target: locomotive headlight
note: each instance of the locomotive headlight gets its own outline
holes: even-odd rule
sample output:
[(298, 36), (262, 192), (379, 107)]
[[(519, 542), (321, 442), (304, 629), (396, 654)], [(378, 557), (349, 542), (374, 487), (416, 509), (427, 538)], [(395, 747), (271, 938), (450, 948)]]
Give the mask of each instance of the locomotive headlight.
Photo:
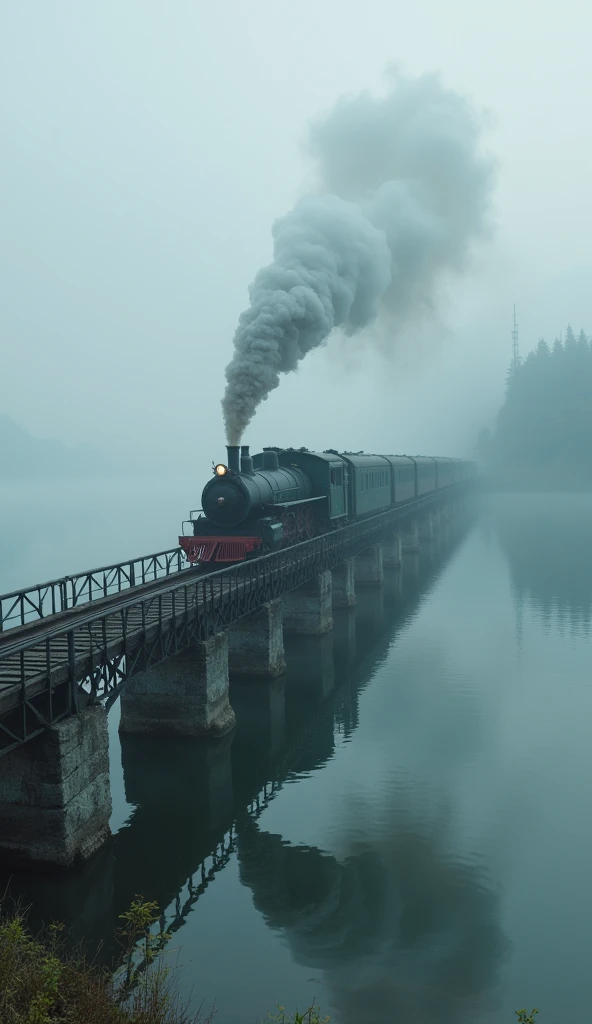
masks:
[(228, 471), (227, 467), (223, 464), (219, 464), (214, 467), (214, 472), (217, 476), (221, 476), (225, 475)]

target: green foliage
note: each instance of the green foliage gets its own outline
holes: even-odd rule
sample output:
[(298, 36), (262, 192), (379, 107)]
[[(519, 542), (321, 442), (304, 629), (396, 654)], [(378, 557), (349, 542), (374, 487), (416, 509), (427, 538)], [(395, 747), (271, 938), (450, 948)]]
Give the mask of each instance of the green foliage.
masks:
[[(145, 901), (141, 895), (136, 895), (127, 911), (119, 917), (124, 923), (119, 932), (120, 940), (124, 949), (125, 978), (121, 983), (120, 1000), (124, 1000), (146, 972), (146, 968), (152, 965), (171, 937), (170, 933), (162, 930), (155, 934), (150, 930), (158, 919), (158, 903)], [(161, 972), (165, 979), (169, 971), (164, 967)]]
[(534, 1009), (529, 1012), (524, 1009), (514, 1011), (518, 1019), (519, 1024), (535, 1024), (535, 1018), (538, 1013), (538, 1009)]
[(585, 334), (581, 330), (577, 341), (572, 328), (568, 325), (564, 344), (557, 338), (551, 350), (543, 338), (520, 366), (509, 368), (505, 400), (499, 415), (495, 434), (485, 452), (481, 441), (479, 454), (496, 473), (511, 468), (520, 472), (530, 469), (539, 471), (542, 479), (547, 468), (550, 478), (557, 468), (565, 467), (565, 474), (585, 486), (592, 486), (592, 349)]
[[(82, 954), (67, 949), (61, 926), (53, 925), (43, 936), (35, 938), (28, 932), (24, 915), (17, 908), (9, 912), (0, 904), (0, 1024), (155, 1024), (193, 1024), (202, 1019), (198, 1014), (188, 1014), (175, 995), (168, 969), (155, 962), (165, 940), (165, 933), (152, 934), (151, 929), (157, 914), (157, 907), (138, 897), (123, 916), (124, 969), (122, 978), (86, 961)], [(212, 1013), (202, 1023), (211, 1021)]]

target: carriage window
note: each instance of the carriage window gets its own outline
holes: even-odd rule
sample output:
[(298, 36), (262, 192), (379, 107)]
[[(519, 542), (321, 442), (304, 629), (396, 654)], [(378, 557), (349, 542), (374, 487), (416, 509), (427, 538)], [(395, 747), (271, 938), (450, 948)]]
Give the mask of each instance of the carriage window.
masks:
[(342, 486), (342, 467), (332, 467), (330, 471), (330, 478), (332, 486)]

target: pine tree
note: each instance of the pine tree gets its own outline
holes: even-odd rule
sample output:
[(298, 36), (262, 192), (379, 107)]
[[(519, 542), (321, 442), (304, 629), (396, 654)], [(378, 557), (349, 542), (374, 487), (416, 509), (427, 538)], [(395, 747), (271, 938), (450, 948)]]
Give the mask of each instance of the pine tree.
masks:
[[(507, 376), (505, 401), (499, 414), (495, 435), (488, 445), (492, 461), (500, 467), (512, 464), (518, 475), (525, 471), (539, 471), (543, 479), (553, 480), (559, 474), (572, 470), (574, 478), (592, 481), (592, 349), (583, 330), (577, 336), (568, 324), (564, 344), (556, 337), (551, 350), (543, 338), (519, 367), (511, 366)], [(484, 447), (482, 437), (480, 447)]]

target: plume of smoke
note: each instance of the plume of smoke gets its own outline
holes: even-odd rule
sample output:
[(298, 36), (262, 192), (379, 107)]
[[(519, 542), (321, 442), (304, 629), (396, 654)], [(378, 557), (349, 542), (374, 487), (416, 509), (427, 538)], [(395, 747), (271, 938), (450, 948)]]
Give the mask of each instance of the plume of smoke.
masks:
[(399, 327), (433, 308), (441, 278), (464, 269), (471, 245), (485, 230), (492, 175), (492, 164), (478, 152), (482, 125), (465, 98), (443, 88), (437, 75), (411, 79), (393, 73), (385, 97), (374, 97), (367, 93), (340, 100), (329, 114), (316, 120), (310, 127), (309, 151), (317, 166), (316, 193), (300, 202), (273, 226), (274, 252), (273, 263), (259, 271), (250, 289), (250, 306), (240, 317), (234, 339), (234, 355), (226, 370), (227, 385), (222, 404), (229, 443), (237, 444), (259, 403), (279, 384), (281, 374), (294, 370), (307, 352), (323, 343), (333, 329), (340, 326), (348, 335), (358, 332), (380, 315), (392, 320), (394, 345)]

